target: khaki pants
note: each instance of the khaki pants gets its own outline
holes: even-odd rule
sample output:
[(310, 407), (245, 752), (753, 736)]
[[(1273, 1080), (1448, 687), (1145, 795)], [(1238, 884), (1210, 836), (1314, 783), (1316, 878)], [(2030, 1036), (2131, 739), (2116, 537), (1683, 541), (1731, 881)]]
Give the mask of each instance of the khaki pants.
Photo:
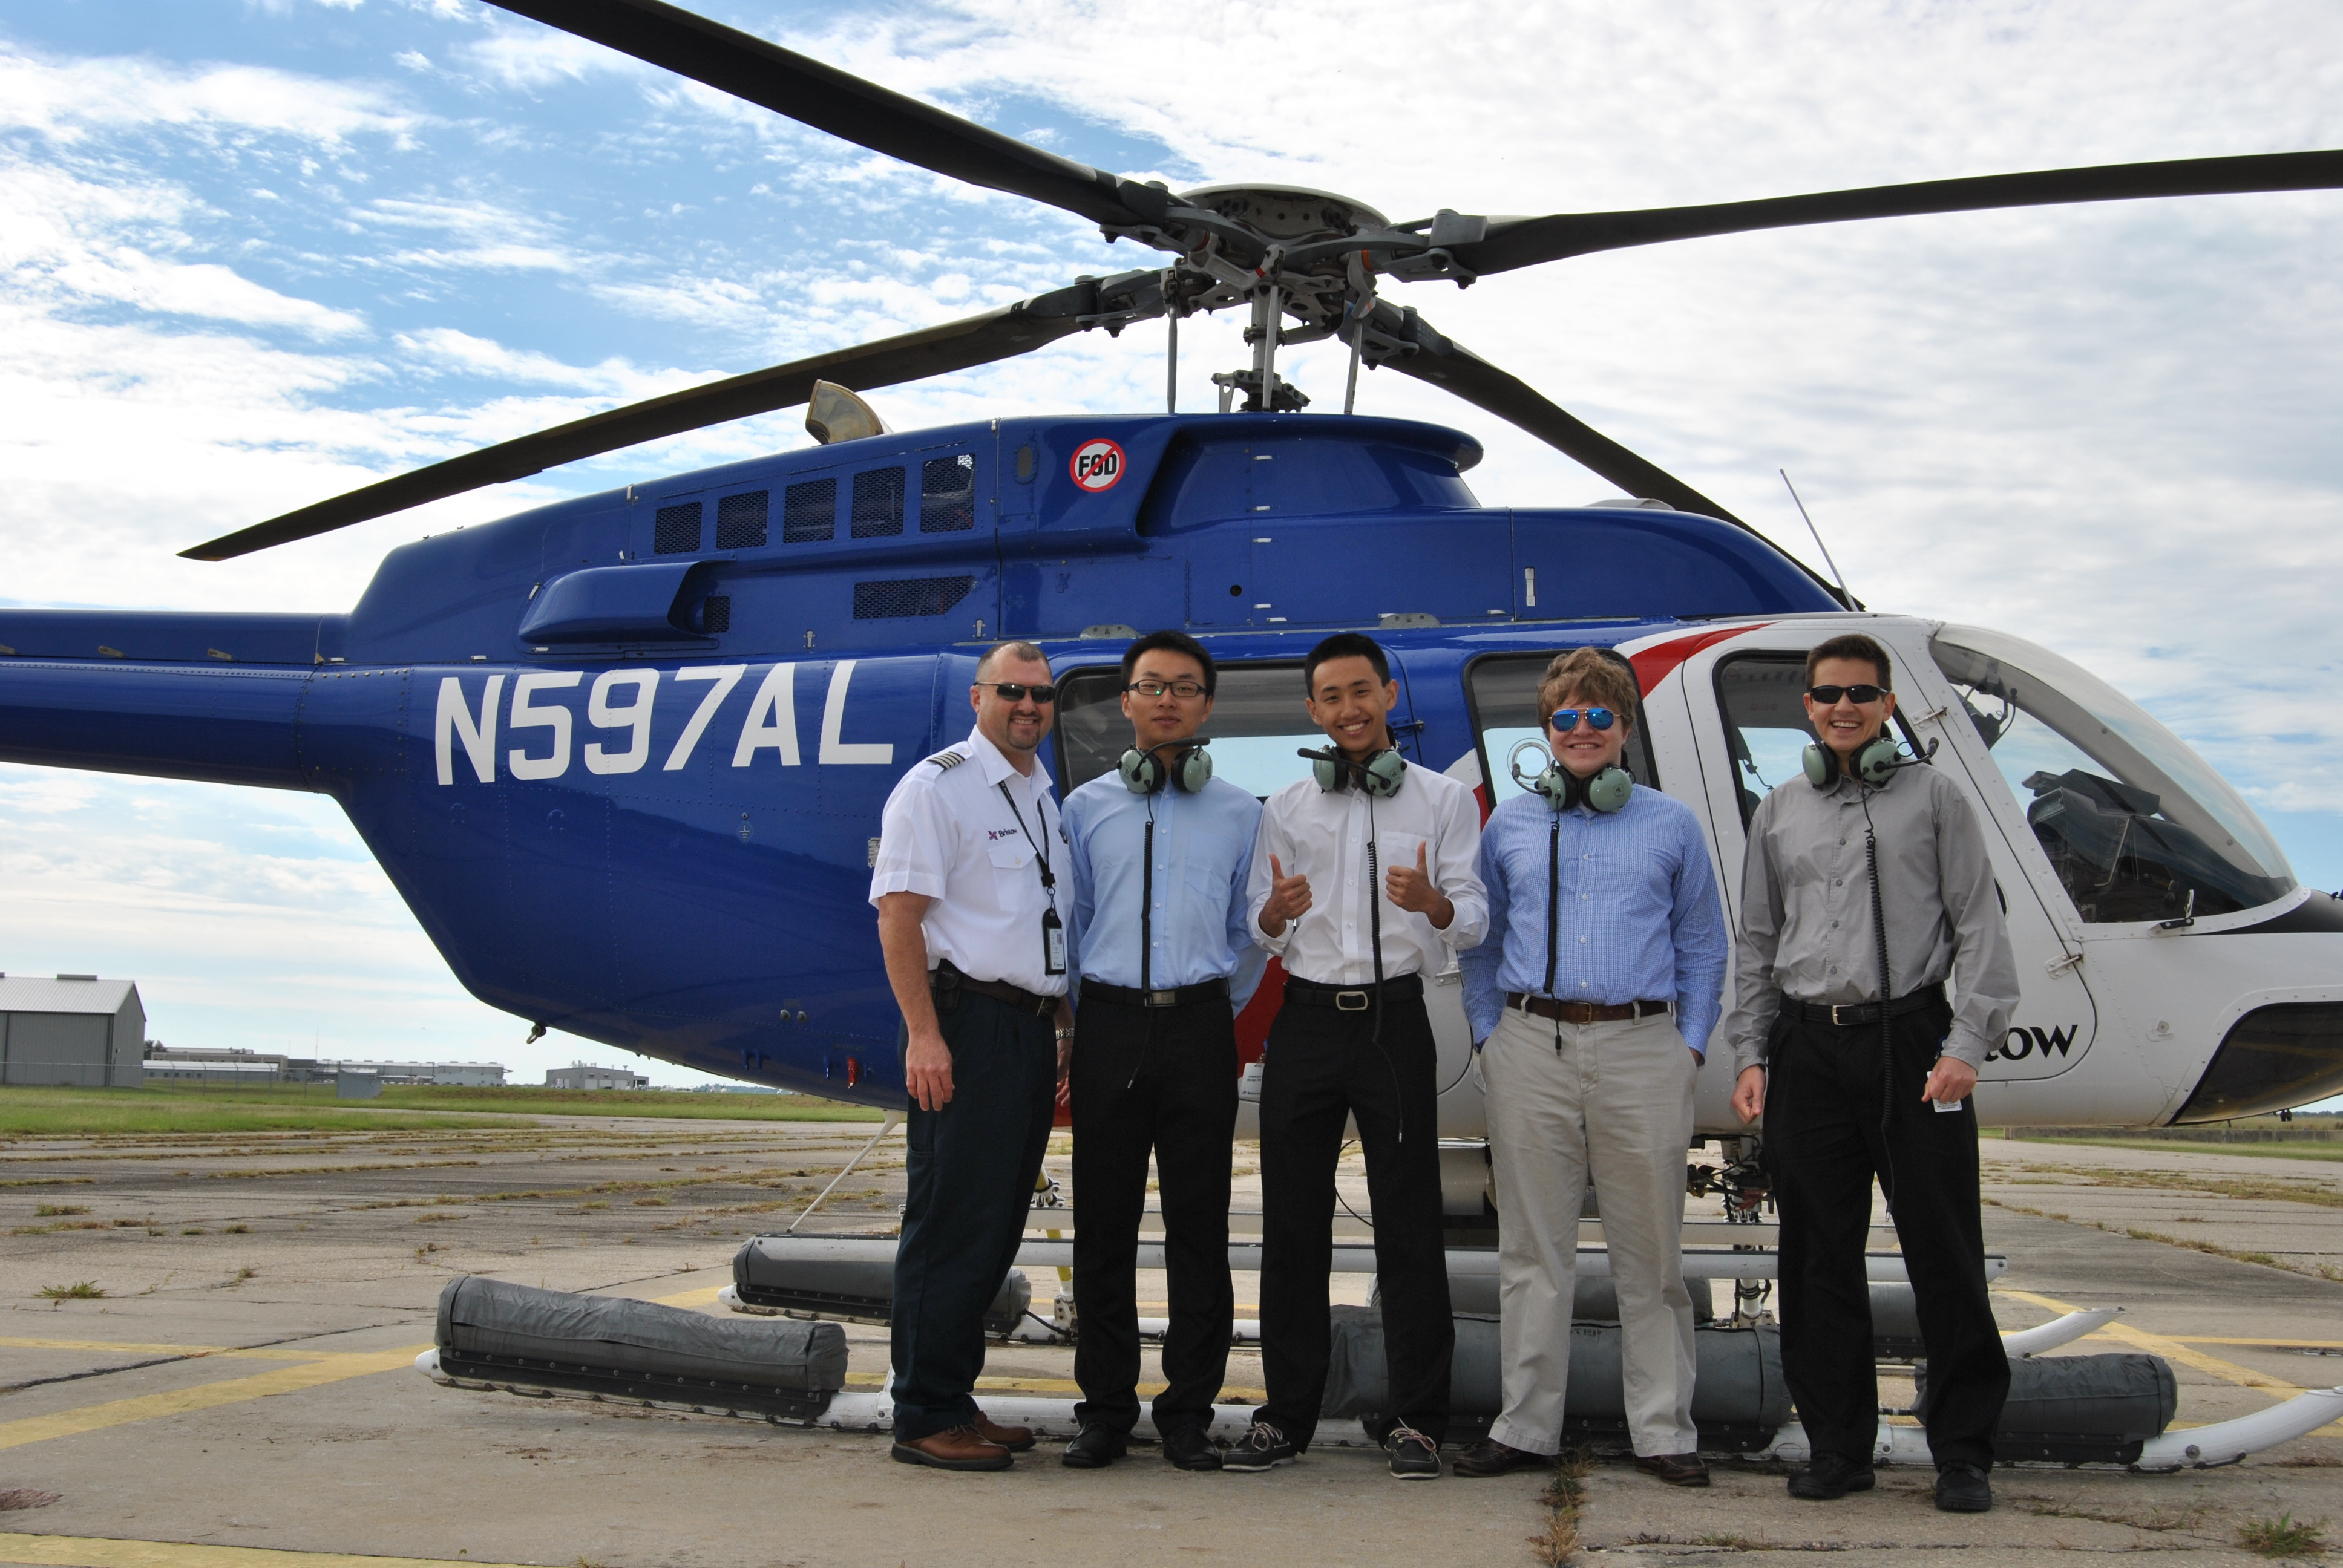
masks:
[(1556, 1022), (1508, 1009), (1480, 1055), (1499, 1220), (1503, 1411), (1490, 1435), (1512, 1447), (1543, 1454), (1559, 1452), (1564, 1423), (1578, 1223), (1588, 1180), (1596, 1189), (1622, 1320), (1625, 1407), (1637, 1455), (1683, 1453), (1698, 1448), (1691, 1414), (1695, 1367), (1693, 1308), (1682, 1279), (1681, 1230), (1696, 1061), (1668, 1015), (1581, 1025)]

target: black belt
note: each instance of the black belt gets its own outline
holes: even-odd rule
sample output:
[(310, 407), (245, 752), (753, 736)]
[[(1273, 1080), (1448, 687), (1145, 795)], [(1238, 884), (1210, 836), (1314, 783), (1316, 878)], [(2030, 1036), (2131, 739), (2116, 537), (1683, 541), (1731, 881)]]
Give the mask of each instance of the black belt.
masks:
[[(1347, 987), (1323, 984), (1290, 976), (1285, 982), (1284, 1000), (1346, 1011), (1366, 1011), (1372, 1007), (1374, 991), (1373, 985)], [(1419, 1000), (1423, 993), (1421, 975), (1411, 974), (1386, 979), (1382, 988), (1386, 1000)]]
[(1511, 1008), (1551, 1020), (1576, 1024), (1629, 1020), (1667, 1013), (1673, 1004), (1666, 1001), (1645, 1000), (1614, 1005), (1560, 1000), (1533, 994), (1507, 992), (1506, 1004)]
[(1117, 986), (1085, 977), (1081, 982), (1081, 993), (1085, 1001), (1092, 997), (1121, 1005), (1143, 1008), (1171, 1008), (1198, 1005), (1213, 1000), (1225, 1004), (1229, 997), (1228, 983), (1224, 977), (1181, 988), (1144, 990)]
[(1007, 982), (983, 980), (970, 976), (945, 960), (929, 975), (931, 990), (945, 992), (959, 990), (987, 996), (1008, 1004), (1021, 1011), (1045, 1018), (1051, 1016), (1065, 998), (1032, 992)]
[(1940, 983), (1918, 990), (1885, 1003), (1869, 1002), (1837, 1004), (1812, 1002), (1784, 996), (1781, 1010), (1791, 1016), (1808, 1021), (1845, 1028), (1877, 1023), (1884, 1018), (1891, 1020), (1946, 1003), (1942, 987)]

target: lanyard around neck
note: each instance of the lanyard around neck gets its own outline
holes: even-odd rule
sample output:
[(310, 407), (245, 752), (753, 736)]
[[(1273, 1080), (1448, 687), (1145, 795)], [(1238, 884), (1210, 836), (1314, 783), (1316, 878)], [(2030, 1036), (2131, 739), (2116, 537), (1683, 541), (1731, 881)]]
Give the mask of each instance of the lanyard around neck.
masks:
[[(1009, 789), (1005, 779), (997, 784), (1004, 799), (1010, 806), (1020, 829), (1035, 850), (1041, 885), (1046, 892), (1054, 894), (1054, 877), (1047, 853), (1022, 820), (1021, 813)], [(1037, 818), (1041, 816), (1037, 803)]]

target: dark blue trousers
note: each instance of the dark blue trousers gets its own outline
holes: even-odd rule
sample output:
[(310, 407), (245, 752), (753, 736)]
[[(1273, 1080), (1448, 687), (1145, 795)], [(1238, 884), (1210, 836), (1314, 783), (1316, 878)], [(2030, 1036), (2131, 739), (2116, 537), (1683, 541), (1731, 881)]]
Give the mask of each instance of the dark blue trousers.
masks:
[(939, 998), (940, 1029), (952, 1055), (953, 1097), (940, 1111), (910, 1109), (907, 1201), (895, 1272), (890, 1332), (895, 1435), (910, 1442), (971, 1422), (978, 1409), (971, 1393), (986, 1356), (981, 1316), (1001, 1287), (1021, 1243), (1054, 1113), (1056, 1060), (1053, 1022), (966, 990)]

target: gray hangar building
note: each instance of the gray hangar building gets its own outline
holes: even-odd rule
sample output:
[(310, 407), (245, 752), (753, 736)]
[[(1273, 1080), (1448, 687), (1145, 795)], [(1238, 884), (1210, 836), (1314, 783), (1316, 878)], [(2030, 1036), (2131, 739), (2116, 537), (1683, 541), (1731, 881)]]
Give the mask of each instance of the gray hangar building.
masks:
[(142, 1084), (146, 1014), (134, 981), (62, 973), (52, 979), (0, 976), (0, 1081), (9, 1084), (75, 1085), (87, 1087), (137, 1087)]

